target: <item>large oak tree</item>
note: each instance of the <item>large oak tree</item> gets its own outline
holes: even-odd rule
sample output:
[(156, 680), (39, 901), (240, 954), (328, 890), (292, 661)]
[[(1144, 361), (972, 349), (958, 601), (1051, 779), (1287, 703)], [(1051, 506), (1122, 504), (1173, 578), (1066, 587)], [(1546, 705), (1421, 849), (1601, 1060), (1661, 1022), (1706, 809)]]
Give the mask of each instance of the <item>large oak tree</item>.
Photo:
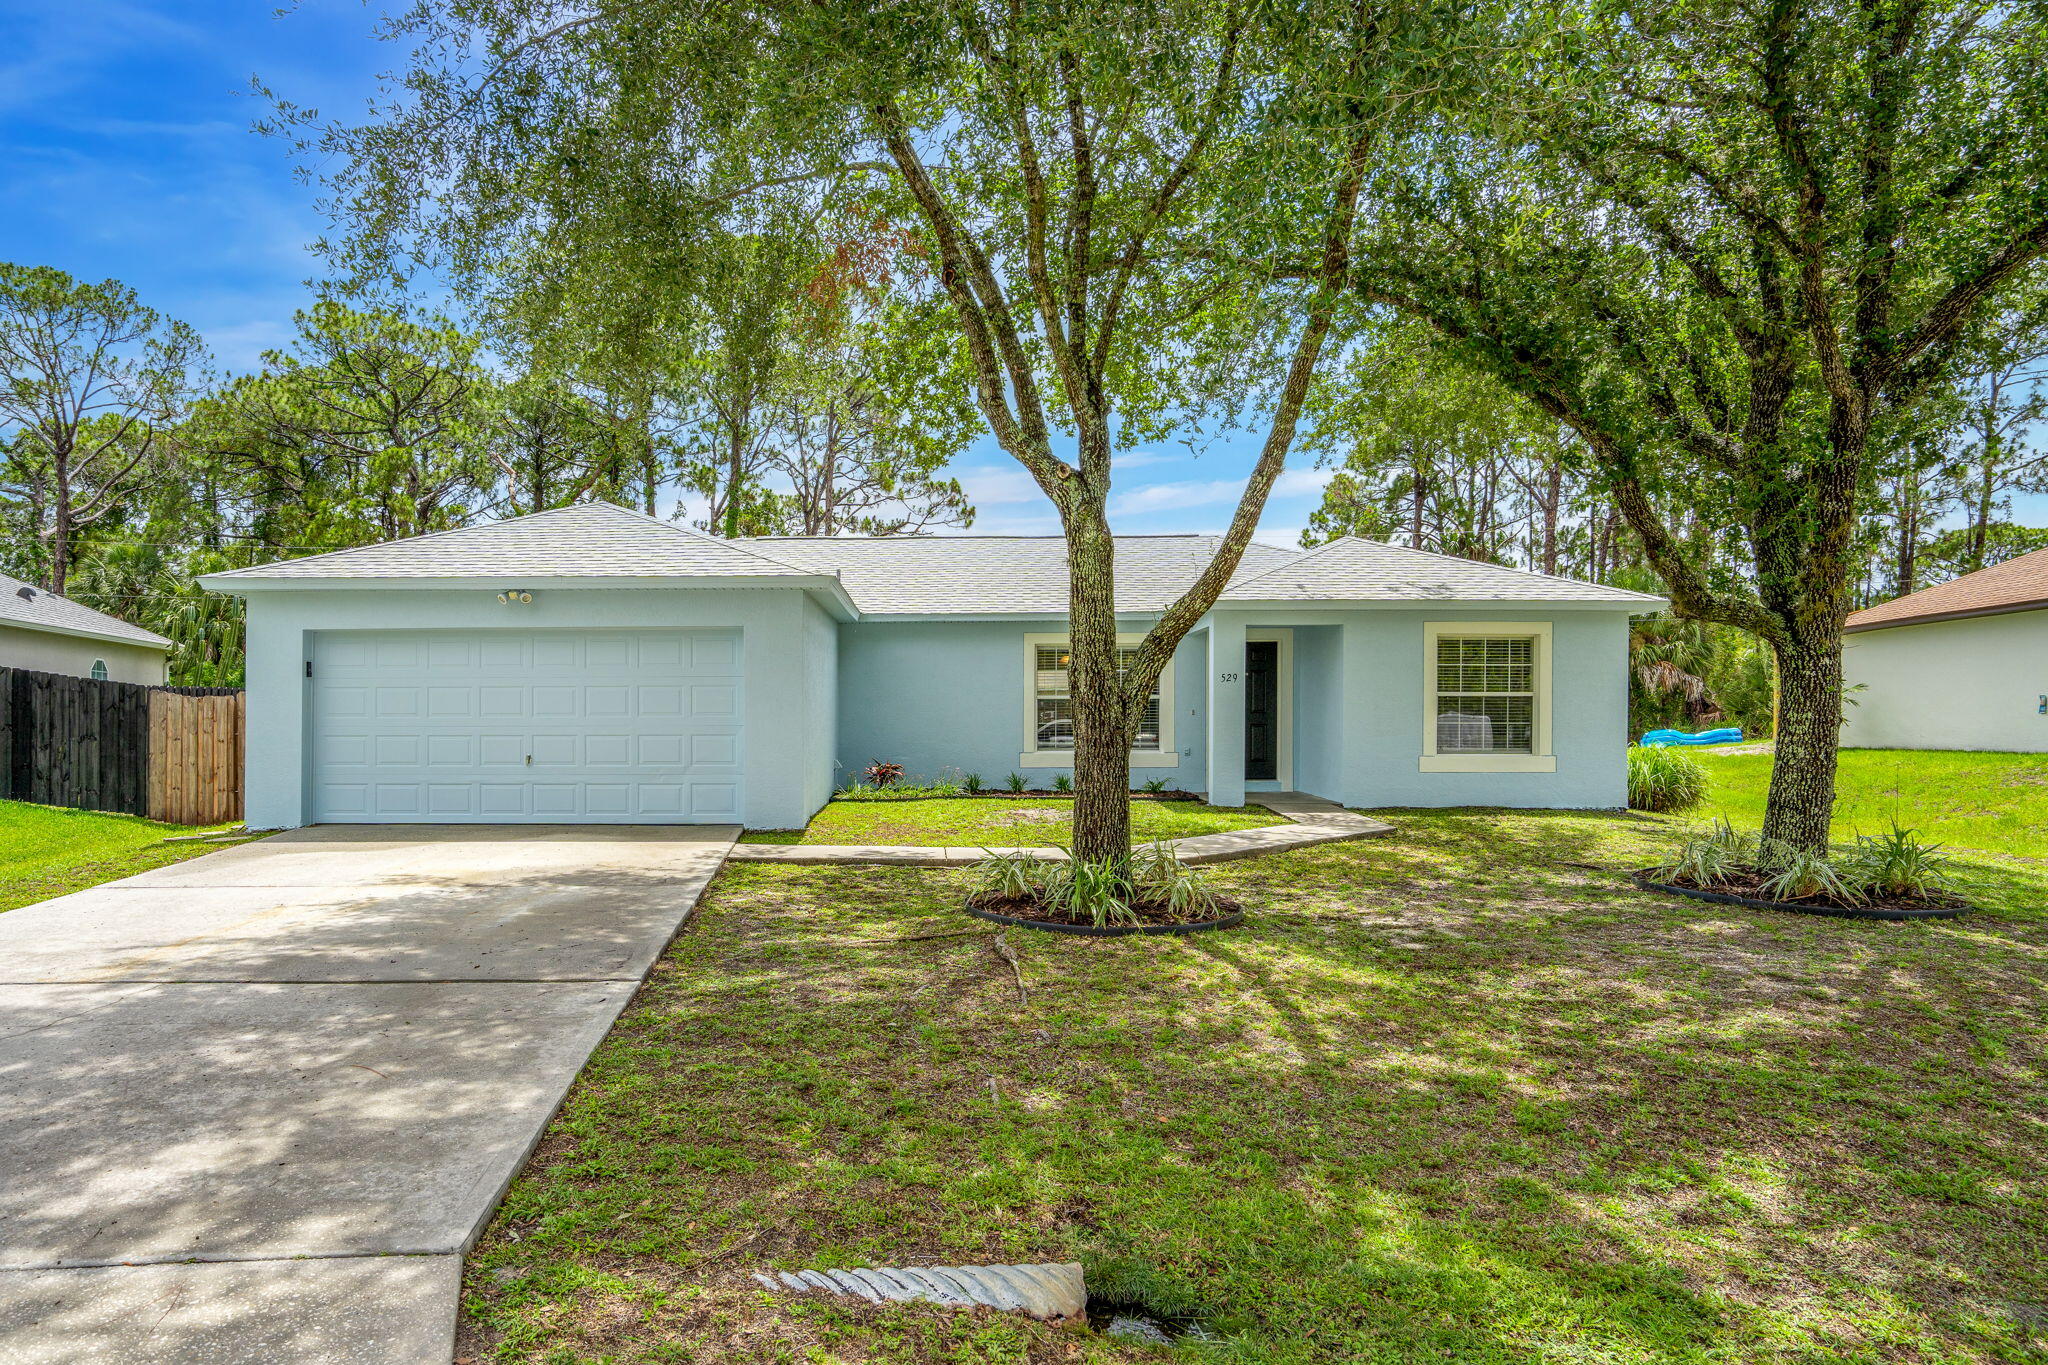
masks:
[[(1765, 835), (1807, 848), (1824, 846), (1830, 821), (1841, 698), (1841, 629), (1863, 561), (1856, 528), (1873, 457), (1930, 387), (1950, 374), (1969, 327), (2040, 270), (2048, 242), (2048, 14), (2038, 2), (1988, 6), (1962, 0), (1570, 0), (1516, 8), (1505, 22), (1489, 99), (1415, 138), (1401, 170), (1372, 185), (1378, 230), (1369, 268), (1355, 272), (1362, 298), (1427, 322), (1461, 361), (1481, 367), (1574, 428), (1680, 610), (1696, 618), (1742, 627), (1768, 642), (1777, 659), (1783, 699)], [(1703, 509), (1726, 533), (1710, 554), (1678, 531), (1672, 509)]]
[[(1231, 577), (1290, 449), (1301, 405), (1350, 285), (1360, 192), (1381, 141), (1424, 89), (1442, 92), (1447, 32), (1438, 18), (1367, 0), (1269, 5), (1233, 0), (918, 0), (894, 6), (777, 0), (566, 6), (547, 0), (428, 0), (393, 30), (415, 54), (398, 95), (372, 124), (318, 128), (302, 114), (308, 148), (329, 171), (352, 266), (384, 272), (407, 250), (461, 280), (545, 241), (599, 287), (677, 305), (709, 242), (771, 222), (795, 200), (841, 210), (853, 200), (917, 234), (970, 360), (976, 400), (996, 442), (1028, 471), (1061, 517), (1070, 561), (1071, 689), (1076, 711), (1076, 856), (1120, 862), (1128, 853), (1129, 749), (1153, 682)], [(1210, 412), (1260, 412), (1266, 435), (1218, 554), (1119, 667), (1114, 545), (1107, 512), (1118, 440)]]

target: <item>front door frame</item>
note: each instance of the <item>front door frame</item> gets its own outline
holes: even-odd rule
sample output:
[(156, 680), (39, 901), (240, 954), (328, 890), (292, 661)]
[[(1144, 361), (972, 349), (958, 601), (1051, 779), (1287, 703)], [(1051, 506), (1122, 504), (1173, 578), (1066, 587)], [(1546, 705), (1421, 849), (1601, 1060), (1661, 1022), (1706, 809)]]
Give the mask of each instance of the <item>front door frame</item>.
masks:
[[(1292, 707), (1294, 687), (1293, 632), (1290, 628), (1248, 629), (1244, 636), (1246, 643), (1270, 641), (1276, 643), (1276, 703), (1275, 778), (1276, 790), (1293, 791), (1293, 722)], [(1261, 789), (1265, 788), (1265, 779), (1247, 779), (1248, 786), (1255, 783)], [(1236, 742), (1242, 750), (1244, 738), (1241, 728)]]

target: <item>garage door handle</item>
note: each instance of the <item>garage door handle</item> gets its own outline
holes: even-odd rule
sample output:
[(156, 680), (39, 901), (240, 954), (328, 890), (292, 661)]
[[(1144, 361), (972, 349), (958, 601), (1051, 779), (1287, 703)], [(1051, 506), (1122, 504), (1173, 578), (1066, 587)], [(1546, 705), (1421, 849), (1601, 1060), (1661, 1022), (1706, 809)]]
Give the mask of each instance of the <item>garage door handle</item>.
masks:
[(525, 755), (525, 764), (530, 767), (532, 763), (532, 754)]

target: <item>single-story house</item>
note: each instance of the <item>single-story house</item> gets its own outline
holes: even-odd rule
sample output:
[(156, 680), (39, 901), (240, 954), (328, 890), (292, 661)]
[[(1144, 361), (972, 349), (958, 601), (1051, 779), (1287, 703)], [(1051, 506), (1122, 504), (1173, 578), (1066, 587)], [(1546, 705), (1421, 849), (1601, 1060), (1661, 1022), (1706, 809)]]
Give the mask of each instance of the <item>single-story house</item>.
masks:
[[(1039, 787), (1071, 767), (1072, 727), (1064, 663), (1067, 572), (1062, 539), (995, 536), (723, 540), (608, 504), (588, 504), (474, 527), (207, 576), (203, 585), (247, 599), (247, 819), (257, 827), (326, 822), (740, 822), (753, 827), (798, 827), (873, 759), (901, 762), (915, 779), (976, 772), (994, 786), (1014, 770)], [(1161, 681), (1132, 756), (1134, 774), (1236, 806), (1250, 790), (1301, 790), (1351, 805), (1615, 807), (1625, 804), (1627, 618), (1662, 604), (1642, 594), (1347, 538), (1304, 552), (1252, 545), (1228, 590), (1183, 644)], [(1135, 640), (1211, 559), (1217, 537), (1172, 534), (1117, 539), (1118, 610)]]
[(1852, 614), (1844, 625), (1844, 676), (1850, 690), (1840, 742), (1845, 747), (2048, 752), (2048, 549), (2042, 549)]
[(0, 574), (0, 666), (106, 680), (157, 685), (165, 683), (172, 641), (18, 579)]

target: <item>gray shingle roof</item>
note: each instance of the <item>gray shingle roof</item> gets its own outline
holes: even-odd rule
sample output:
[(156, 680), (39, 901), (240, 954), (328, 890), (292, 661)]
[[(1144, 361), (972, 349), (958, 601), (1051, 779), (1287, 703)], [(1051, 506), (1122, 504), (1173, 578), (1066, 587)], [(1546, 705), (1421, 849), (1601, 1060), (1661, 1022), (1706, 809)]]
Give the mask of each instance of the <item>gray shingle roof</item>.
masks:
[[(837, 571), (848, 594), (863, 615), (1015, 614), (1064, 614), (1068, 609), (1069, 581), (1064, 539), (1057, 537), (969, 536), (758, 538), (744, 542), (782, 559), (811, 564), (817, 572)], [(1118, 611), (1140, 613), (1161, 611), (1183, 592), (1213, 557), (1221, 538), (1213, 535), (1116, 536), (1116, 604)], [(1254, 543), (1246, 548), (1243, 568), (1271, 568), (1294, 557), (1294, 553)]]
[(817, 572), (770, 558), (769, 554), (612, 504), (594, 502), (443, 532), (209, 575), (209, 581), (533, 577), (791, 576)]
[(1239, 575), (1222, 595), (1228, 601), (1476, 601), (1591, 602), (1642, 605), (1646, 610), (1663, 602), (1661, 598), (1632, 591), (1458, 558), (1349, 536), (1292, 556), (1286, 563)]
[(171, 640), (9, 576), (0, 575), (0, 624), (166, 649), (172, 648)]
[[(306, 581), (566, 578), (837, 577), (856, 610), (867, 616), (930, 615), (1065, 614), (1069, 588), (1065, 542), (1058, 536), (766, 537), (727, 541), (611, 504), (592, 503), (435, 534), (207, 576), (207, 583)], [(1656, 604), (1646, 595), (1350, 538), (1304, 552), (1252, 543), (1223, 599), (1245, 601), (1506, 601)], [(1117, 536), (1116, 596), (1118, 611), (1159, 612), (1191, 584), (1222, 543), (1216, 535)]]

